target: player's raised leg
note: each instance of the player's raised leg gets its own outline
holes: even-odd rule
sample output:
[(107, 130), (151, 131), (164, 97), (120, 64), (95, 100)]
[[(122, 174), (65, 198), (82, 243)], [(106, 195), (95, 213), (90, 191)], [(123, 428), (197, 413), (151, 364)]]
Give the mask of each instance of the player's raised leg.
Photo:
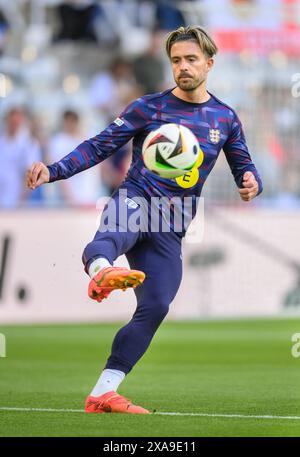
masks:
[(103, 212), (99, 228), (92, 242), (87, 245), (83, 254), (83, 260), (86, 272), (90, 275), (91, 279), (89, 286), (88, 293), (91, 298), (100, 302), (110, 294), (114, 290), (118, 289), (125, 290), (129, 287), (137, 287), (145, 280), (145, 273), (135, 269), (131, 270), (125, 267), (114, 267), (113, 262), (121, 255), (131, 249), (140, 239), (141, 233), (136, 226), (132, 227), (129, 223), (130, 219), (137, 211), (142, 218), (144, 210), (143, 205), (133, 204), (134, 202), (131, 198), (127, 197), (127, 189), (123, 189), (114, 195), (106, 206)]

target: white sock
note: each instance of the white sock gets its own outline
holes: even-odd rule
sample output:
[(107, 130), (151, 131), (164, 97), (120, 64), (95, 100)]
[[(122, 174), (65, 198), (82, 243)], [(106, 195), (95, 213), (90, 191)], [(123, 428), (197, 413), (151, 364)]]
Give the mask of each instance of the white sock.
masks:
[(112, 266), (109, 261), (105, 258), (103, 257), (99, 257), (91, 263), (90, 267), (89, 265), (88, 273), (91, 279), (102, 269), (105, 268), (110, 267)]
[(99, 378), (95, 386), (90, 395), (96, 397), (104, 394), (110, 391), (116, 391), (121, 383), (125, 377), (125, 373), (121, 371), (112, 369), (104, 369)]

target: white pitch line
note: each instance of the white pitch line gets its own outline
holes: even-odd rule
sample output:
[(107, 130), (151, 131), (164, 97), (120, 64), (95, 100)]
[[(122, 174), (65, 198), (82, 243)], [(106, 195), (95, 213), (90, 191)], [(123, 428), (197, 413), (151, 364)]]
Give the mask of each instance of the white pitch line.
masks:
[[(158, 412), (160, 411), (152, 413), (155, 415), (178, 416), (204, 417), (219, 418), (234, 418), (257, 419), (272, 419), (274, 420), (278, 419), (289, 420), (300, 420), (300, 416), (290, 416), (268, 415), (250, 415), (240, 414), (206, 413), (198, 413), (164, 412)], [(42, 408), (30, 408), (8, 407), (0, 407), (0, 411), (6, 411), (29, 412), (42, 412), (75, 413), (84, 413), (84, 410), (76, 409), (64, 409)]]
[(154, 414), (173, 416), (197, 416), (201, 417), (232, 418), (239, 418), (262, 419), (279, 419), (296, 420), (300, 420), (300, 416), (288, 416), (266, 415), (254, 415), (232, 414), (210, 413), (187, 413), (167, 412), (158, 412)]
[(84, 410), (74, 409), (63, 409), (43, 408), (29, 408), (9, 407), (0, 407), (0, 410), (7, 411), (27, 412), (57, 412), (66, 413), (70, 412), (77, 413), (82, 413), (86, 412)]

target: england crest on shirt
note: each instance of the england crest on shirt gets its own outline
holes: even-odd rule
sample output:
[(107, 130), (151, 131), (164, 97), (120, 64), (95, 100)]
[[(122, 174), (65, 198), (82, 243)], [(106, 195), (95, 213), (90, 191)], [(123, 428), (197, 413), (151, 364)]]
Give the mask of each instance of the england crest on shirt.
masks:
[(124, 121), (118, 117), (119, 118), (117, 118), (113, 121), (116, 125), (120, 127), (121, 126), (124, 124)]
[(211, 142), (215, 144), (219, 143), (220, 139), (220, 131), (221, 130), (217, 129), (210, 128), (209, 131), (209, 138)]

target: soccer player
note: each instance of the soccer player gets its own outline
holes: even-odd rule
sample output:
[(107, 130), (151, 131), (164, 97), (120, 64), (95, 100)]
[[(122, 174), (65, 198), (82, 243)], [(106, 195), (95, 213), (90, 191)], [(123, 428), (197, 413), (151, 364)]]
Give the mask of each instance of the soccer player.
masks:
[[(118, 386), (146, 351), (156, 331), (166, 315), (180, 285), (182, 273), (181, 245), (186, 229), (176, 230), (171, 218), (170, 231), (154, 230), (131, 230), (127, 221), (138, 212), (143, 219), (148, 211), (142, 203), (137, 203), (137, 197), (150, 204), (152, 197), (179, 197), (182, 202), (186, 196), (196, 200), (222, 148), (233, 175), (242, 201), (249, 201), (262, 192), (262, 182), (249, 154), (240, 120), (234, 110), (206, 90), (207, 75), (213, 66), (217, 46), (206, 31), (197, 26), (179, 27), (166, 38), (166, 50), (170, 59), (176, 86), (162, 92), (143, 96), (131, 103), (116, 120), (97, 136), (85, 141), (69, 154), (58, 162), (48, 166), (40, 162), (33, 164), (27, 175), (27, 185), (32, 189), (46, 183), (68, 178), (105, 160), (133, 137), (133, 159), (126, 178), (118, 190), (112, 196), (110, 202), (115, 203), (119, 210), (114, 217), (104, 210), (99, 228), (94, 238), (86, 247), (82, 257), (86, 272), (90, 275), (89, 296), (100, 302), (116, 289), (134, 288), (137, 301), (137, 308), (130, 322), (118, 331), (113, 341), (111, 353), (96, 385), (86, 400), (85, 411), (98, 413), (115, 412), (148, 414), (148, 410), (136, 405), (117, 393)], [(196, 136), (204, 155), (203, 163), (183, 181), (179, 179), (163, 179), (145, 168), (142, 157), (142, 147), (145, 137), (152, 131), (167, 123), (181, 124), (191, 129)], [(122, 254), (126, 254), (131, 269), (114, 267), (113, 262)], [(193, 204), (190, 210), (193, 218), (196, 208)]]

